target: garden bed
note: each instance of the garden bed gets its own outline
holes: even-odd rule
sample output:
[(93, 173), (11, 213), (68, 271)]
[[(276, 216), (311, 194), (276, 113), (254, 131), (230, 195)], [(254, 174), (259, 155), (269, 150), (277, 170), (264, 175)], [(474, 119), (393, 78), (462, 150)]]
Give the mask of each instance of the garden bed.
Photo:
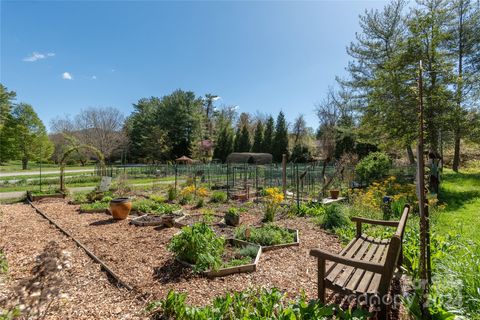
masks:
[[(237, 228), (235, 231), (235, 237), (241, 240), (248, 241), (256, 244), (261, 245), (263, 252), (295, 246), (299, 246), (300, 242), (298, 230), (274, 225), (265, 225), (258, 227), (252, 227), (248, 228), (244, 227)], [(247, 229), (250, 234), (247, 236)]]
[(129, 222), (133, 225), (140, 226), (154, 226), (165, 225), (169, 227), (177, 226), (177, 221), (183, 217), (183, 210), (179, 210), (171, 214), (160, 215), (158, 214), (148, 214), (138, 213), (137, 212), (138, 216), (134, 218)]
[(66, 194), (62, 192), (53, 193), (49, 194), (45, 194), (39, 193), (41, 194), (35, 194), (34, 192), (28, 191), (27, 192), (27, 199), (33, 202), (36, 201), (38, 201), (44, 199), (56, 198), (60, 198), (62, 199), (66, 197)]
[[(259, 261), (262, 250), (261, 246), (257, 245), (244, 241), (230, 238), (225, 240), (226, 244), (225, 248), (225, 252), (222, 257), (224, 260), (224, 266), (217, 270), (211, 270), (202, 272), (203, 275), (209, 277), (221, 277), (237, 273), (241, 273), (252, 272), (256, 271), (258, 262)], [(238, 248), (243, 248), (248, 246), (257, 247), (257, 253), (255, 258), (250, 258), (250, 263), (242, 263), (238, 256)], [(181, 264), (194, 269), (194, 265), (184, 261), (176, 259)], [(240, 264), (230, 266), (234, 260), (240, 262)]]
[[(225, 278), (197, 276), (188, 268), (176, 261), (173, 254), (166, 247), (178, 229), (172, 228), (145, 227), (139, 228), (131, 225), (127, 220), (115, 221), (103, 213), (78, 214), (78, 206), (68, 205), (66, 200), (37, 204), (45, 213), (81, 242), (103, 261), (127, 283), (152, 299), (163, 299), (171, 289), (180, 292), (189, 292), (188, 302), (197, 305), (205, 305), (216, 297), (232, 291), (241, 291), (253, 287), (278, 288), (293, 297), (299, 296), (303, 290), (309, 299), (316, 297), (316, 261), (307, 255), (310, 248), (320, 248), (333, 252), (339, 252), (341, 247), (337, 237), (326, 234), (324, 230), (304, 218), (293, 218), (280, 221), (276, 224), (298, 230), (302, 235), (302, 240), (298, 247), (291, 247), (280, 250), (275, 250), (261, 255), (255, 272), (232, 274)], [(0, 238), (5, 238), (1, 243), (6, 244), (7, 256), (11, 250), (15, 250), (18, 261), (33, 261), (32, 255), (22, 254), (26, 249), (37, 243), (34, 239), (45, 237), (42, 232), (31, 237), (32, 229), (39, 221), (36, 211), (28, 205), (19, 204), (1, 206), (5, 218), (2, 227), (5, 232), (0, 233)], [(251, 206), (248, 213), (242, 213), (242, 223), (246, 225), (258, 225), (263, 217), (262, 207)], [(92, 305), (76, 305), (67, 305), (56, 310), (57, 319), (68, 318), (69, 312), (75, 312), (74, 308), (86, 315)], [(96, 296), (99, 292), (93, 285), (75, 284), (70, 290), (81, 288), (81, 294), (87, 296)], [(10, 223), (16, 219), (18, 212), (23, 212), (22, 228), (18, 228)], [(102, 304), (98, 312), (112, 313), (117, 307)], [(107, 289), (114, 286), (109, 285), (106, 276), (98, 268), (98, 275), (104, 279), (102, 283)], [(22, 246), (8, 245), (18, 243), (9, 239), (22, 239)], [(78, 268), (84, 268), (85, 264), (73, 265)], [(138, 307), (139, 314), (143, 314), (143, 307)], [(118, 319), (121, 315), (114, 315), (111, 319)], [(97, 265), (87, 259), (87, 264)], [(26, 273), (32, 266), (25, 266)], [(221, 211), (222, 205), (218, 205), (217, 211)], [(12, 271), (16, 265), (12, 260)], [(111, 297), (105, 296), (106, 302)], [(22, 278), (12, 274), (14, 278)]]
[[(224, 219), (223, 215), (217, 215), (195, 214), (184, 214), (186, 215), (182, 218), (177, 220), (176, 223), (177, 227), (181, 228), (187, 226), (192, 225), (199, 222), (204, 222), (208, 225), (216, 225), (222, 223), (223, 219)], [(208, 220), (211, 219), (211, 221)]]

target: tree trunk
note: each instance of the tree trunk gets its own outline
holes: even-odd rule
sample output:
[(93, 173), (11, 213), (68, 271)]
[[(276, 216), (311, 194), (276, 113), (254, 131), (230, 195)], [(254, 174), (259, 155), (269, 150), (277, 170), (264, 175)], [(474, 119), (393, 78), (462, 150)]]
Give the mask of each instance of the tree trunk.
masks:
[(411, 149), (411, 145), (407, 145), (406, 148), (408, 159), (410, 164), (413, 165), (416, 163), (412, 148)]
[(22, 158), (22, 170), (27, 170), (28, 166), (28, 159), (26, 158)]
[(452, 169), (457, 173), (460, 165), (460, 135), (458, 130), (455, 131), (454, 144), (454, 155)]

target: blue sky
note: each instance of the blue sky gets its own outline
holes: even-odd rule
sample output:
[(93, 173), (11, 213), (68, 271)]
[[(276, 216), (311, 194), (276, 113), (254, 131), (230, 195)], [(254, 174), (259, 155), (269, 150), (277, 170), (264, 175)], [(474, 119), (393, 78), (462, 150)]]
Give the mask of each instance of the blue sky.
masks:
[(280, 109), (285, 112), (288, 120), (292, 121), (300, 113), (304, 114), (309, 125), (317, 128), (314, 105), (322, 100), (329, 86), (334, 85), (335, 75), (344, 76), (349, 57), (344, 49), (359, 30), (358, 17), (365, 9), (382, 8), (386, 1), (253, 2), (242, 2), (68, 1), (1, 1), (1, 37), (0, 82), (17, 93), (18, 101), (31, 103), (47, 127), (52, 118), (68, 114), (75, 115), (80, 109), (95, 106), (117, 106), (126, 116), (133, 110), (132, 105), (141, 97), (162, 96), (178, 88), (194, 91), (198, 95), (212, 93), (223, 97), (216, 104), (238, 105), (240, 111), (277, 114)]

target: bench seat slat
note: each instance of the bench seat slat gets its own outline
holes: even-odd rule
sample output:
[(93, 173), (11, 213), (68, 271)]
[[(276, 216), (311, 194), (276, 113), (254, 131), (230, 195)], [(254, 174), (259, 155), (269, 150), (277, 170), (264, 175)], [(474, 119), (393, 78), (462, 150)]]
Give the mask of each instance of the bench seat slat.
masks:
[[(355, 291), (360, 293), (371, 292), (376, 292), (380, 283), (376, 281), (372, 282), (373, 278), (378, 279), (382, 276), (369, 271), (366, 271), (357, 286)], [(386, 257), (388, 250), (388, 244), (389, 240), (385, 239), (386, 240), (382, 240), (377, 251), (372, 260), (374, 262), (382, 262)]]
[[(354, 272), (356, 268), (351, 266), (342, 265), (343, 269), (343, 270), (335, 280), (334, 283), (342, 287), (344, 286), (344, 285)], [(371, 243), (375, 240), (371, 237), (367, 237), (361, 247), (354, 255), (352, 258), (358, 259), (360, 260), (364, 260), (364, 256), (369, 249), (371, 247), (375, 245)]]
[[(347, 258), (352, 258), (358, 250), (363, 244), (364, 243), (367, 236), (364, 237), (356, 238), (350, 242), (346, 249), (341, 251), (340, 254), (341, 255)], [(328, 281), (333, 282), (338, 275), (343, 269), (344, 265), (336, 263), (335, 263), (326, 271), (325, 278)]]
[[(353, 291), (355, 290), (360, 280), (366, 271), (357, 267), (356, 269), (352, 276), (346, 284), (344, 284), (344, 288), (348, 290)], [(377, 251), (382, 251), (386, 248), (384, 247), (386, 246), (382, 245), (382, 240), (376, 239), (375, 238), (375, 243), (370, 245), (370, 248), (363, 258), (364, 260), (372, 262), (376, 262), (374, 259), (374, 255), (375, 255)]]

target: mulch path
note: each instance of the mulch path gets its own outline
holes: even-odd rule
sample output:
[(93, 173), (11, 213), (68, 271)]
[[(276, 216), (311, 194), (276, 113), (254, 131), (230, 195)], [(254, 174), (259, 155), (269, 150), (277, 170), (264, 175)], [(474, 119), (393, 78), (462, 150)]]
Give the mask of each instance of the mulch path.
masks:
[(109, 281), (105, 273), (100, 270), (100, 266), (92, 261), (83, 250), (77, 247), (74, 242), (62, 234), (46, 220), (36, 213), (31, 206), (22, 204), (0, 206), (0, 247), (5, 252), (9, 266), (8, 276), (0, 281), (0, 300), (10, 294), (18, 285), (21, 280), (31, 276), (31, 271), (35, 263), (36, 258), (50, 241), (56, 241), (62, 249), (70, 253), (71, 268), (67, 270), (64, 276), (61, 291), (68, 296), (53, 303), (47, 317), (49, 319), (144, 319), (143, 303), (132, 294), (124, 289), (118, 288)]
[[(188, 293), (188, 302), (195, 305), (205, 305), (217, 296), (223, 295), (227, 292), (263, 287), (276, 287), (294, 297), (304, 291), (308, 298), (316, 298), (316, 260), (309, 256), (309, 249), (317, 247), (333, 252), (339, 252), (341, 248), (338, 238), (326, 232), (305, 218), (288, 218), (277, 221), (279, 225), (299, 230), (300, 245), (268, 252), (262, 254), (256, 272), (230, 275), (225, 277), (210, 279), (196, 275), (174, 260), (173, 254), (166, 249), (172, 236), (180, 230), (176, 228), (148, 227), (137, 227), (129, 224), (128, 220), (118, 221), (112, 220), (110, 216), (102, 213), (79, 214), (77, 205), (70, 205), (64, 200), (50, 200), (36, 203), (38, 207), (92, 251), (127, 283), (134, 287), (138, 298), (139, 294), (148, 301), (164, 298), (170, 290)], [(19, 279), (28, 276), (35, 257), (50, 240), (56, 240), (72, 252), (73, 268), (66, 280), (66, 288), (69, 294), (68, 302), (62, 305), (58, 312), (53, 318), (99, 318), (126, 319), (142, 317), (143, 303), (132, 293), (117, 288), (108, 281), (107, 277), (91, 259), (72, 242), (51, 226), (28, 205), (17, 204), (0, 206), (4, 214), (0, 222), (0, 247), (4, 247), (10, 266), (10, 278), (7, 282), (7, 287)], [(249, 225), (257, 225), (262, 217), (259, 207), (253, 207), (246, 213), (242, 213), (242, 223)]]

